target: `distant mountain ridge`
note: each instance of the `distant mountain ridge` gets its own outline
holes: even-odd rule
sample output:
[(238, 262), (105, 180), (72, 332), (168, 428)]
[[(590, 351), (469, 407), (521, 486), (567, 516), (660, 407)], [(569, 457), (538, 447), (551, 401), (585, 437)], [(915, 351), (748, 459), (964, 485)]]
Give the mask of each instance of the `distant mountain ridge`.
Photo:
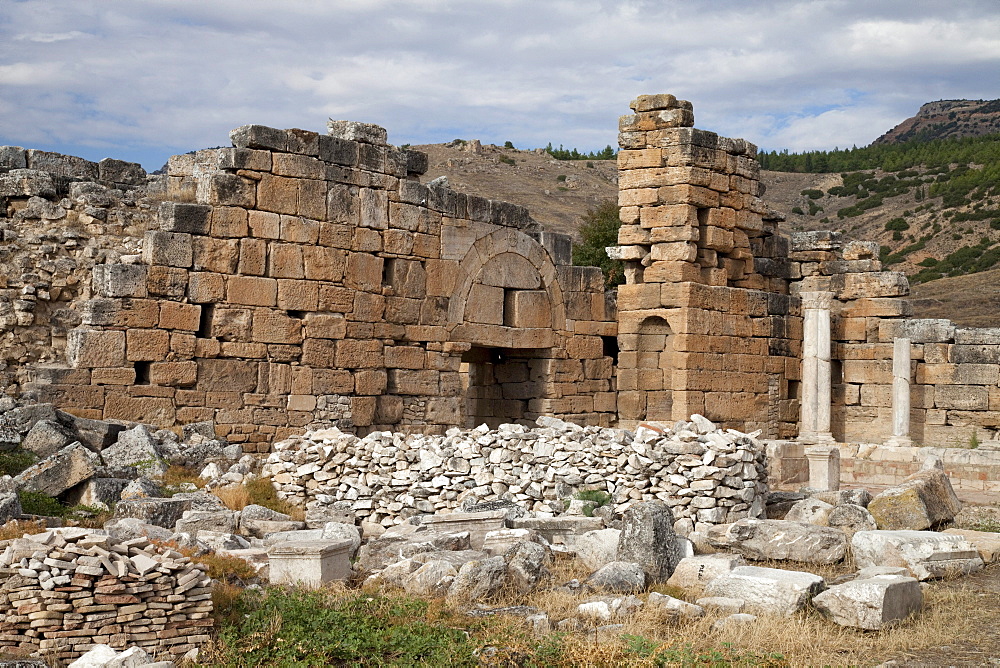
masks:
[(941, 100), (923, 104), (915, 116), (905, 120), (874, 141), (873, 144), (892, 144), (915, 140), (922, 141), (946, 138), (956, 138), (1000, 133), (1000, 100)]

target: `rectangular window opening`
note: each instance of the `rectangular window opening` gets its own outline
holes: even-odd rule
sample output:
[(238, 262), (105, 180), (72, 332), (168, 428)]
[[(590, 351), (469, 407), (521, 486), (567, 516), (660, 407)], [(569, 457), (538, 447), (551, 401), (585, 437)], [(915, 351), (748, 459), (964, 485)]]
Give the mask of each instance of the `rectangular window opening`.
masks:
[(150, 370), (151, 362), (147, 361), (138, 361), (134, 363), (134, 368), (136, 376), (135, 383), (137, 385), (150, 385)]
[(215, 306), (214, 304), (202, 304), (201, 309), (199, 323), (199, 327), (197, 333), (197, 337), (202, 338), (211, 338), (212, 323), (214, 314)]

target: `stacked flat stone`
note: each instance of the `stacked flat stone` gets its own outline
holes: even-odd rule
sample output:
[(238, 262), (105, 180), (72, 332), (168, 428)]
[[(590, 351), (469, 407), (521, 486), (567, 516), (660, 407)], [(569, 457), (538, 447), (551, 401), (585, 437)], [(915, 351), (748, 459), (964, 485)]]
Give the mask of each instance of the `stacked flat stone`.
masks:
[(101, 643), (119, 649), (137, 645), (151, 654), (176, 659), (207, 641), (212, 624), (211, 579), (195, 564), (175, 551), (157, 546), (142, 538), (116, 543), (103, 531), (64, 527), (7, 541), (0, 560), (0, 653), (6, 649), (23, 653), (40, 654), (47, 659), (69, 662)]
[(763, 448), (753, 435), (719, 429), (699, 415), (694, 423), (641, 426), (636, 433), (617, 429), (579, 426), (549, 417), (540, 418), (536, 428), (507, 424), (494, 431), (484, 426), (468, 431), (453, 429), (443, 436), (374, 432), (361, 439), (334, 429), (314, 431), (276, 443), (261, 472), (272, 479), (280, 497), (310, 509), (348, 501), (359, 518), (387, 527), (412, 516), (455, 509), (470, 495), (481, 501), (509, 499), (536, 513), (559, 512), (562, 500), (583, 489), (599, 489), (611, 494), (620, 513), (637, 501), (662, 500), (671, 505), (679, 534), (747, 517), (760, 517), (767, 490)]

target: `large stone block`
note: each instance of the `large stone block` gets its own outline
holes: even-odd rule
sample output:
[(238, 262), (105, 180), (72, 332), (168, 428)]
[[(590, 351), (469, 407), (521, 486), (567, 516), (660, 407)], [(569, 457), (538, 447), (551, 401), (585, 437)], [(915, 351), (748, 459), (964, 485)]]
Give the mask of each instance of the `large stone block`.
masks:
[(856, 532), (851, 541), (856, 564), (860, 569), (872, 566), (887, 566), (907, 568), (915, 578), (921, 581), (953, 575), (970, 573), (983, 567), (983, 562), (973, 544), (961, 536), (927, 531), (900, 530), (896, 531), (877, 530)]
[(682, 556), (677, 549), (676, 536), (673, 529), (674, 520), (668, 504), (661, 502), (641, 502), (633, 505), (626, 511), (623, 517), (617, 556), (618, 561), (632, 562), (640, 564), (651, 582), (662, 582), (667, 580), (673, 572)]
[(880, 630), (899, 622), (918, 612), (922, 605), (922, 592), (918, 581), (914, 578), (887, 576), (861, 579), (834, 586), (811, 599), (814, 606), (839, 625), (869, 630)]
[(126, 363), (126, 341), (125, 332), (112, 330), (107, 331), (82, 328), (75, 328), (68, 333), (66, 348), (67, 359), (70, 365), (77, 368), (112, 367), (123, 367)]
[(687, 589), (700, 589), (716, 578), (746, 564), (744, 558), (739, 554), (718, 553), (705, 555), (688, 556), (679, 561), (667, 584)]
[(781, 616), (788, 616), (802, 609), (815, 595), (823, 590), (825, 585), (822, 577), (810, 573), (749, 566), (741, 566), (712, 580), (705, 589), (705, 596), (710, 597), (721, 597), (744, 600), (745, 609), (756, 612)]
[(880, 529), (892, 530), (899, 529), (921, 530), (930, 528), (953, 519), (962, 506), (955, 493), (948, 477), (943, 470), (932, 468), (909, 476), (902, 484), (886, 490), (875, 496), (869, 504), (868, 509)]
[(143, 298), (147, 296), (147, 267), (143, 265), (103, 264), (94, 266), (93, 273), (93, 287), (97, 296), (110, 298), (131, 297)]
[(546, 328), (552, 326), (551, 303), (548, 293), (543, 290), (506, 290), (504, 294), (503, 311), (503, 324), (510, 327), (527, 328)]
[(56, 496), (94, 475), (100, 462), (98, 456), (90, 451), (78, 442), (74, 442), (38, 463), (30, 467), (15, 477), (14, 482), (18, 489), (24, 491), (40, 492), (52, 496)]
[(830, 564), (839, 562), (844, 558), (847, 546), (847, 536), (840, 530), (799, 522), (776, 520), (741, 519), (732, 524), (711, 527), (708, 531), (707, 540), (714, 547), (739, 553), (748, 559), (760, 561), (768, 559), (789, 560), (804, 563)]

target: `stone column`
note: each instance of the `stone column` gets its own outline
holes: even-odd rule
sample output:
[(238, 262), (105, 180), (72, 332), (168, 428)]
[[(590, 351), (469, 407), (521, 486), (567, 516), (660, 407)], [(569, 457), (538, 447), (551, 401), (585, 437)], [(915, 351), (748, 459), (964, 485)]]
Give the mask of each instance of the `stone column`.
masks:
[(909, 430), (911, 399), (910, 392), (910, 371), (911, 363), (910, 338), (895, 338), (893, 352), (892, 420), (893, 432), (886, 444), (901, 446), (909, 446), (912, 442), (909, 436)]
[(839, 490), (840, 466), (840, 450), (835, 446), (814, 446), (805, 449), (805, 455), (808, 461), (809, 469), (809, 489), (814, 492), (825, 491), (835, 491)]
[(799, 440), (815, 443), (826, 443), (834, 441), (831, 431), (831, 363), (830, 307), (833, 293), (824, 291), (800, 293), (804, 314), (802, 374), (802, 389), (800, 407), (800, 425)]

